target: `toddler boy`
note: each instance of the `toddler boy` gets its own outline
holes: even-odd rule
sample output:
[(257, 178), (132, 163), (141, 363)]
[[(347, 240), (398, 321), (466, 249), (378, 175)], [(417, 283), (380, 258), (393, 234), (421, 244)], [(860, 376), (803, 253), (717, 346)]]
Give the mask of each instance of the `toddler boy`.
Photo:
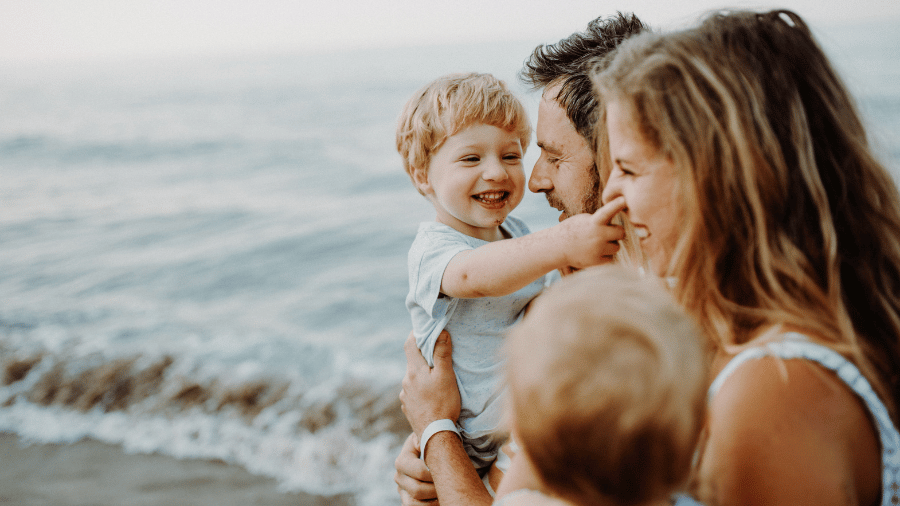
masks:
[[(518, 321), (528, 303), (545, 287), (547, 273), (570, 266), (579, 268), (611, 261), (623, 236), (622, 228), (608, 222), (624, 206), (621, 198), (592, 214), (576, 215), (551, 228), (531, 234), (524, 223), (508, 214), (521, 202), (526, 182), (521, 159), (530, 141), (531, 128), (523, 106), (503, 82), (490, 75), (472, 73), (447, 75), (430, 83), (411, 97), (400, 116), (395, 143), (415, 188), (430, 201), (436, 211), (435, 221), (422, 223), (409, 252), (409, 293), (406, 300), (417, 344), (430, 366), (437, 336), (446, 329), (453, 338), (453, 360), (462, 406), (456, 430), (480, 475), (492, 464), (503, 441), (501, 389), (503, 363), (500, 350), (506, 331)], [(424, 457), (427, 437), (419, 444)]]

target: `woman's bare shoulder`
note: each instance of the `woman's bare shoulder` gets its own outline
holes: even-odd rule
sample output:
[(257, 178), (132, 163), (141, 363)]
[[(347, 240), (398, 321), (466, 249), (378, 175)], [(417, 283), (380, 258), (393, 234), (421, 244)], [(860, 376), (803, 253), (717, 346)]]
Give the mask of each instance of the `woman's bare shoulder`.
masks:
[(700, 483), (708, 484), (700, 495), (707, 495), (712, 503), (735, 504), (860, 504), (859, 500), (877, 496), (880, 485), (880, 453), (877, 436), (863, 404), (847, 386), (831, 372), (808, 360), (765, 357), (743, 363), (723, 384), (709, 405), (708, 439), (702, 455)]

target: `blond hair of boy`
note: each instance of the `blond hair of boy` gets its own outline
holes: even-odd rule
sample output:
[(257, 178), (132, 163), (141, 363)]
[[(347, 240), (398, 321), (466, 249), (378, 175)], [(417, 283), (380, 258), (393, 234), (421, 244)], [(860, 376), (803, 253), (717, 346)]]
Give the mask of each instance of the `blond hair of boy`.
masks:
[(399, 117), (396, 135), (396, 147), (403, 160), (404, 168), (415, 185), (415, 170), (426, 171), (433, 154), (438, 151), (447, 139), (472, 124), (486, 124), (511, 132), (518, 138), (524, 155), (531, 141), (531, 126), (524, 107), (503, 81), (490, 74), (476, 73), (455, 73), (438, 78), (416, 92), (406, 103)]

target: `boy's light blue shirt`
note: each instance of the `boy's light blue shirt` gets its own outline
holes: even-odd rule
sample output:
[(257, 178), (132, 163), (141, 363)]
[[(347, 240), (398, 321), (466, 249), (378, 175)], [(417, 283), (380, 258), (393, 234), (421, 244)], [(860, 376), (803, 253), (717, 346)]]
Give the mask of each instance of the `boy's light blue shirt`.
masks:
[[(436, 222), (425, 222), (420, 225), (418, 233), (410, 249), (408, 260), (410, 290), (405, 303), (411, 315), (416, 342), (429, 364), (433, 366), (433, 350), (437, 337), (444, 328), (450, 332), (453, 344), (453, 364), (460, 392), (462, 408), (458, 423), (466, 438), (479, 438), (492, 433), (499, 428), (502, 417), (501, 389), (504, 359), (502, 352), (503, 339), (507, 330), (520, 319), (526, 305), (544, 288), (547, 275), (508, 296), (467, 299), (452, 298), (440, 293), (441, 280), (445, 269), (452, 258), (461, 251), (474, 249), (488, 243), (461, 233), (450, 227)], [(525, 223), (509, 215), (501, 226), (511, 237), (519, 237), (529, 232)]]

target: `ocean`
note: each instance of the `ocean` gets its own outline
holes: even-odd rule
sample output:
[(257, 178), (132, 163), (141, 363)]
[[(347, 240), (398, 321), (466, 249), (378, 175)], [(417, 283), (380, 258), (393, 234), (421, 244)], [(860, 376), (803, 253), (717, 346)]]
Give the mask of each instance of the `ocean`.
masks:
[[(35, 443), (71, 443), (87, 437), (115, 444), (127, 452), (222, 460), (275, 479), (285, 491), (349, 495), (361, 506), (397, 504), (392, 463), (409, 430), (396, 398), (405, 365), (402, 346), (411, 326), (403, 304), (407, 289), (405, 255), (420, 221), (434, 218), (430, 206), (411, 186), (394, 149), (395, 120), (406, 98), (432, 78), (454, 71), (489, 71), (508, 81), (535, 118), (539, 96), (516, 82), (516, 72), (539, 40), (504, 43), (257, 56), (60, 62), (3, 63), (0, 83), (0, 429)], [(900, 167), (900, 23), (821, 29), (819, 36), (857, 98), (877, 152), (897, 178)], [(516, 213), (535, 230), (553, 225), (557, 214), (539, 197), (528, 194)], [(524, 159), (528, 171), (537, 157), (533, 144)]]

